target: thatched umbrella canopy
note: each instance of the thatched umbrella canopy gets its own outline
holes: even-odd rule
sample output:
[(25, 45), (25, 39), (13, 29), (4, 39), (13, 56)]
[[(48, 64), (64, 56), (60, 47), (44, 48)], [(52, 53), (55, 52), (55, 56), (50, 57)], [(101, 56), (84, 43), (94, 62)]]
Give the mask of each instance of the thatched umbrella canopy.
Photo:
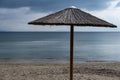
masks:
[(86, 26), (101, 27), (110, 27), (114, 28), (117, 27), (117, 26), (103, 20), (91, 15), (91, 14), (85, 12), (79, 9), (75, 8), (67, 8), (63, 10), (57, 12), (41, 18), (28, 23), (28, 24), (41, 25), (69, 25), (71, 26), (70, 31), (70, 80), (73, 80), (73, 61), (74, 45), (74, 26), (80, 26), (84, 27)]
[(29, 22), (29, 24), (40, 25), (68, 25), (83, 26), (90, 26), (105, 27), (116, 27), (116, 26), (103, 20), (91, 15), (91, 14), (85, 12), (79, 9), (75, 8), (67, 8), (65, 9), (60, 11), (49, 15), (36, 20), (31, 22)]

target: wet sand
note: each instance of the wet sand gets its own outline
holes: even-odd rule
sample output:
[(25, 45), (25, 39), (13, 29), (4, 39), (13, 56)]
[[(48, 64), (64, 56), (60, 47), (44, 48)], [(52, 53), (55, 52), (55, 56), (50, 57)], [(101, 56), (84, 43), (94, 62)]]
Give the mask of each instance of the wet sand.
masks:
[[(69, 63), (43, 63), (27, 62), (0, 62), (0, 80), (69, 80)], [(87, 62), (83, 63), (75, 63), (74, 66), (74, 80), (120, 80), (120, 62)]]

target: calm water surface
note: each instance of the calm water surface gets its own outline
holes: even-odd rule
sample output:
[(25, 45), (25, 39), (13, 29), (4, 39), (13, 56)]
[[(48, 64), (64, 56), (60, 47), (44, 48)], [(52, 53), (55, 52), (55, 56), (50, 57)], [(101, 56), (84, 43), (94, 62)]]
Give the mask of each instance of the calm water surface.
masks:
[[(53, 60), (58, 61), (62, 60), (67, 61), (69, 60), (69, 38), (70, 40), (69, 33), (67, 32), (1, 32), (0, 35), (0, 60), (10, 61), (11, 60), (19, 60), (38, 61), (49, 61)], [(74, 59), (76, 61), (88, 61), (95, 60), (99, 61), (103, 60), (108, 61), (120, 61), (120, 33), (110, 32), (77, 32), (76, 31), (74, 40), (75, 44)]]

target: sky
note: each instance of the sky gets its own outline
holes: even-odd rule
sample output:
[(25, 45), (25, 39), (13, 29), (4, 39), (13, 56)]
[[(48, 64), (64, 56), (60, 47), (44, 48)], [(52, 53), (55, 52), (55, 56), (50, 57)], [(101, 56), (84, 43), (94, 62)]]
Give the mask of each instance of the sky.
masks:
[(58, 27), (51, 26), (47, 25), (49, 26), (32, 25), (28, 25), (27, 23), (34, 20), (42, 17), (60, 10), (74, 6), (78, 8), (95, 16), (105, 20), (118, 26), (116, 27), (118, 28), (109, 28), (85, 27), (75, 27), (75, 31), (108, 31), (119, 32), (120, 30), (120, 0), (0, 0), (0, 31), (69, 31), (69, 27), (67, 26), (56, 26)]

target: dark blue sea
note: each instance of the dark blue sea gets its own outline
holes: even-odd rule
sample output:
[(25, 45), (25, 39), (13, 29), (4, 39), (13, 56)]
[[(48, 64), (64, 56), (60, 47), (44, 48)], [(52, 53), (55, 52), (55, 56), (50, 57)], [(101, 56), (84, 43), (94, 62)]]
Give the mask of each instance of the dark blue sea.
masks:
[[(16, 60), (25, 61), (69, 61), (69, 53), (70, 39), (69, 35), (70, 36), (69, 32), (0, 32), (0, 61), (18, 61)], [(120, 61), (120, 33), (116, 32), (75, 32), (74, 41), (74, 61), (79, 61), (77, 62), (86, 61)]]

